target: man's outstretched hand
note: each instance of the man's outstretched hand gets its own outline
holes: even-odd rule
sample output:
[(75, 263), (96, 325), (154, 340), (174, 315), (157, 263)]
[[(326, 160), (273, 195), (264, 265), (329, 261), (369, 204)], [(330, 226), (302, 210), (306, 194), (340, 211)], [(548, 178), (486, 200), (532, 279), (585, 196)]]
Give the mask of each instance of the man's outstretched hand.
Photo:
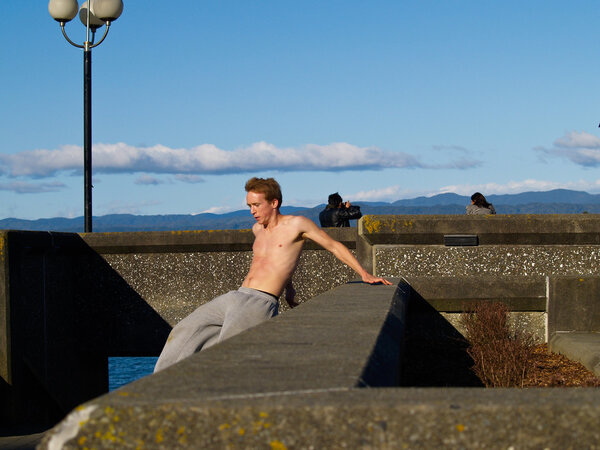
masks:
[(368, 273), (362, 277), (363, 282), (371, 284), (378, 284), (380, 283), (386, 285), (392, 285), (392, 283), (386, 279), (380, 277), (376, 277)]

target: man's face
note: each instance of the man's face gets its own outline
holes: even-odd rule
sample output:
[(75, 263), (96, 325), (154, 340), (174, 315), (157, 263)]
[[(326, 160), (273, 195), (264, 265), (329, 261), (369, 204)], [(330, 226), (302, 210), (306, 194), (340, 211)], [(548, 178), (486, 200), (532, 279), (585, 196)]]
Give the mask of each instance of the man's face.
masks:
[(270, 202), (265, 199), (265, 194), (251, 191), (247, 193), (246, 200), (247, 204), (250, 208), (250, 212), (258, 223), (262, 225), (267, 225), (269, 221), (276, 213), (278, 202), (275, 198)]

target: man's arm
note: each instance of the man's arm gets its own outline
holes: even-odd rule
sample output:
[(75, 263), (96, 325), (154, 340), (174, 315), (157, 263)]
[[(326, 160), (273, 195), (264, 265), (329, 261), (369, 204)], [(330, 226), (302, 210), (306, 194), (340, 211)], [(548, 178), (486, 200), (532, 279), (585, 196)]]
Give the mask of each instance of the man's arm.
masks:
[(351, 206), (348, 201), (347, 204), (346, 208), (340, 208), (338, 211), (338, 218), (343, 219), (351, 220), (358, 219), (362, 217), (362, 214), (360, 210), (360, 207), (356, 206)]
[(337, 258), (356, 272), (364, 282), (371, 284), (380, 283), (387, 285), (391, 285), (392, 283), (383, 278), (373, 276), (364, 269), (348, 249), (348, 248), (341, 243), (333, 239), (326, 233), (320, 229), (310, 219), (300, 216), (296, 216), (300, 223), (302, 237), (310, 239), (332, 253)]

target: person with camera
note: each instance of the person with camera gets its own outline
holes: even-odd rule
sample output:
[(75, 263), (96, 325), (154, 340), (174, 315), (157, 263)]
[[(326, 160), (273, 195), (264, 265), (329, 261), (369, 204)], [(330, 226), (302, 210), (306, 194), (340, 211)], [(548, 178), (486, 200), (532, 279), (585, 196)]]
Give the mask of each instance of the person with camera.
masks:
[(344, 203), (342, 198), (337, 192), (328, 196), (328, 204), (324, 210), (320, 212), (319, 219), (321, 227), (349, 227), (350, 225), (349, 220), (358, 219), (363, 216), (359, 206), (352, 206), (348, 200)]

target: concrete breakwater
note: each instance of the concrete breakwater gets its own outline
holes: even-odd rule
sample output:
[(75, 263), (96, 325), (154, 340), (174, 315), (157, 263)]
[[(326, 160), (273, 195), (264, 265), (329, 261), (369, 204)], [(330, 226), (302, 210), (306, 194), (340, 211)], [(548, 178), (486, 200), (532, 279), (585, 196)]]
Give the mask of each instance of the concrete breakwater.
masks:
[[(600, 219), (594, 215), (506, 216), (470, 218), (459, 216), (368, 216), (360, 220), (359, 229), (328, 230), (355, 252), (361, 263), (379, 275), (397, 278), (397, 289), (351, 283), (353, 273), (327, 253), (309, 244), (295, 278), (303, 306), (176, 366), (168, 378), (154, 375), (107, 395), (106, 357), (157, 355), (171, 326), (204, 301), (240, 284), (249, 264), (252, 235), (247, 231), (70, 234), (5, 231), (0, 233), (0, 373), (0, 393), (10, 401), (2, 403), (2, 420), (54, 423), (83, 403), (48, 436), (48, 440), (75, 419), (88, 424), (62, 443), (75, 448), (82, 439), (89, 443), (98, 434), (110, 437), (111, 428), (93, 428), (102, 423), (115, 425), (115, 416), (129, 430), (128, 445), (140, 439), (151, 447), (198, 444), (203, 435), (212, 436), (214, 445), (280, 445), (298, 447), (338, 442), (367, 447), (413, 442), (416, 446), (447, 442), (469, 447), (499, 439), (514, 428), (503, 417), (522, 411), (524, 427), (542, 419), (543, 428), (519, 429), (520, 442), (550, 442), (548, 437), (592, 442), (596, 432), (583, 429), (589, 421), (598, 419), (596, 391), (586, 396), (552, 393), (514, 394), (508, 389), (503, 402), (497, 394), (444, 388), (428, 391), (401, 388), (363, 389), (358, 386), (387, 386), (400, 375), (401, 359), (403, 315), (398, 313), (399, 289), (424, 306), (420, 311), (425, 324), (443, 324), (445, 329), (458, 333), (452, 322), (465, 301), (506, 300), (521, 323), (536, 330), (539, 339), (557, 343), (565, 336), (576, 342), (560, 347), (566, 354), (582, 343), (575, 336), (599, 336), (598, 273), (600, 242)], [(343, 426), (344, 433), (331, 433), (331, 427), (344, 420), (357, 426), (358, 434)], [(223, 380), (222, 385), (194, 381), (210, 366), (211, 379)], [(593, 367), (598, 346), (593, 341), (583, 359)], [(359, 382), (368, 367), (370, 380), (386, 375), (386, 383)], [(249, 440), (251, 424), (263, 421), (255, 442)], [(293, 416), (301, 418), (296, 428), (290, 425)], [(559, 412), (561, 425), (548, 416)], [(260, 348), (265, 341), (280, 343)], [(160, 426), (151, 428), (143, 417)]]

